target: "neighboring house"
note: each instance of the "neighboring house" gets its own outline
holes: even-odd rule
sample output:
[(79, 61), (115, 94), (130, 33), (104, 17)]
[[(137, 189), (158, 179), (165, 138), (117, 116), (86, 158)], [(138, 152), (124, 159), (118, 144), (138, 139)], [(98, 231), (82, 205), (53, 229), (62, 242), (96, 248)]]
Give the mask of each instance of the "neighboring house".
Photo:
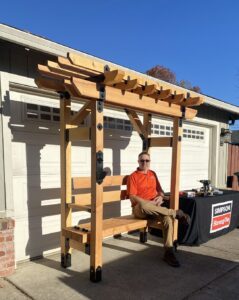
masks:
[[(16, 262), (54, 251), (59, 247), (60, 213), (60, 158), (59, 135), (59, 98), (56, 93), (38, 89), (33, 81), (37, 74), (37, 63), (45, 64), (47, 60), (55, 61), (58, 55), (66, 56), (66, 52), (73, 51), (83, 55), (88, 55), (32, 34), (4, 25), (0, 25), (0, 99), (1, 103), (0, 142), (0, 217), (12, 217), (16, 221), (15, 232), (15, 242)], [(220, 136), (222, 128), (228, 128), (230, 120), (239, 119), (239, 107), (204, 95), (206, 102), (199, 107), (197, 117), (192, 121), (185, 121), (183, 127), (182, 159), (181, 168), (180, 189), (188, 189), (201, 186), (199, 179), (211, 179), (214, 186), (225, 187), (227, 179), (227, 144), (220, 145)], [(125, 113), (119, 110), (105, 109), (105, 137), (104, 164), (111, 169), (112, 174), (129, 174), (137, 167), (137, 155), (141, 150), (141, 141), (137, 133), (133, 130)], [(169, 190), (171, 155), (171, 148), (152, 149), (152, 168), (156, 171), (165, 190)], [(73, 148), (73, 176), (90, 176), (90, 142), (77, 143)], [(153, 117), (152, 128), (152, 134), (156, 136), (170, 136), (172, 132), (172, 123), (169, 119)], [(126, 215), (131, 210), (129, 201), (124, 201), (120, 206), (115, 206), (113, 210)], [(89, 217), (89, 213), (77, 212), (74, 216), (74, 221)], [(86, 126), (90, 123), (88, 118), (81, 126)], [(79, 104), (75, 103), (75, 109), (79, 109)], [(145, 75), (146, 82), (149, 76)]]

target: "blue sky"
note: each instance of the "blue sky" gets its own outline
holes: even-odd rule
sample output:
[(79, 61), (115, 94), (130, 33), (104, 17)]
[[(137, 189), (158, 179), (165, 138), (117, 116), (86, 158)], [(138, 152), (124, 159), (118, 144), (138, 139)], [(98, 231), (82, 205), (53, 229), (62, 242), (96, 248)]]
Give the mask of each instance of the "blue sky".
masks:
[(175, 72), (178, 80), (184, 79), (189, 81), (194, 85), (199, 85), (203, 93), (239, 106), (239, 1), (235, 0), (150, 0), (146, 1), (140, 0), (94, 0), (80, 1), (75, 0), (61, 1), (30, 1), (26, 0), (18, 1), (1, 1), (0, 22), (19, 28), (82, 51), (136, 70), (143, 72), (158, 64), (166, 66)]

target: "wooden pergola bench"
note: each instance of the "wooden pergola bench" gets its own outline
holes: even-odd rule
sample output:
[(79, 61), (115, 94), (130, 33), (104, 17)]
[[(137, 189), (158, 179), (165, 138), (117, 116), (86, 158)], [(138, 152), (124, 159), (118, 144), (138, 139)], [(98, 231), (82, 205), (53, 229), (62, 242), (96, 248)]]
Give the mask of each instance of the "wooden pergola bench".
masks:
[[(35, 81), (39, 88), (48, 89), (60, 94), (60, 125), (61, 149), (61, 263), (64, 268), (71, 265), (71, 248), (88, 243), (83, 241), (90, 241), (90, 280), (94, 282), (100, 281), (102, 277), (102, 240), (104, 236), (112, 235), (135, 228), (145, 228), (147, 224), (143, 221), (123, 217), (103, 221), (103, 202), (118, 201), (123, 198), (123, 191), (104, 191), (107, 181), (115, 180), (115, 176), (105, 176), (104, 169), (104, 106), (122, 108), (127, 115), (133, 127), (138, 133), (142, 141), (142, 149), (148, 151), (153, 147), (172, 147), (172, 160), (170, 193), (171, 197), (170, 208), (178, 210), (181, 145), (184, 119), (192, 120), (198, 112), (190, 107), (201, 105), (204, 101), (203, 97), (195, 92), (186, 90), (162, 81), (158, 81), (149, 77), (112, 64), (106, 64), (102, 61), (87, 56), (69, 52), (66, 57), (58, 56), (57, 61), (48, 61), (46, 65), (38, 65), (40, 76)], [(92, 192), (86, 194), (76, 195), (72, 197), (71, 150), (72, 143), (81, 141), (91, 141), (91, 170), (90, 179), (85, 178), (79, 186), (83, 188), (85, 181)], [(164, 137), (151, 135), (151, 129), (152, 115), (171, 118), (173, 122), (173, 136)], [(85, 232), (72, 227), (72, 209), (91, 210), (91, 219), (90, 224), (84, 224)], [(72, 101), (80, 102), (84, 101), (82, 108), (72, 116), (71, 111)], [(89, 128), (81, 127), (82, 122), (90, 114), (91, 123)], [(174, 220), (174, 240), (177, 240), (177, 221)], [(143, 120), (139, 117), (138, 112), (143, 115)]]
[[(127, 216), (116, 217), (102, 220), (102, 238), (105, 238), (136, 230), (140, 230), (140, 242), (145, 243), (147, 240), (147, 235), (148, 227), (161, 228), (161, 223), (156, 220), (147, 220), (137, 219), (132, 215), (125, 215)], [(82, 250), (89, 254), (89, 249), (91, 237), (91, 222), (90, 222), (72, 226), (62, 228), (62, 233), (65, 238), (68, 239), (70, 247), (74, 248), (78, 250)], [(74, 210), (78, 210), (91, 212), (91, 193), (81, 193), (81, 190), (88, 189), (91, 187), (91, 181), (90, 177), (80, 177), (72, 179), (72, 203), (67, 205)], [(104, 181), (102, 184), (104, 188), (112, 187), (114, 190), (103, 192), (103, 203), (110, 203), (118, 201), (122, 201), (127, 199), (127, 192), (126, 187), (128, 175), (123, 176), (106, 176)]]

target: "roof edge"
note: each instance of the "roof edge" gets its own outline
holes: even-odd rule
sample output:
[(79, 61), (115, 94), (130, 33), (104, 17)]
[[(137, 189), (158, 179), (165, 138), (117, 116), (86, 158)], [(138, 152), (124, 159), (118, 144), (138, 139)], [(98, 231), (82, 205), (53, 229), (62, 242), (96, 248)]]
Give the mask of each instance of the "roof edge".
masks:
[[(110, 63), (121, 68), (135, 72), (135, 74), (139, 74), (145, 76), (145, 79), (150, 78), (150, 79), (160, 83), (160, 82), (165, 83), (165, 81), (152, 77), (148, 75), (128, 68), (100, 58), (94, 56), (80, 51), (67, 46), (62, 45), (43, 37), (7, 25), (0, 23), (0, 39), (19, 44), (26, 47), (29, 47), (35, 50), (42, 51), (49, 54), (54, 55), (66, 56), (68, 52), (74, 52), (78, 54), (84, 55), (88, 57), (93, 58), (102, 62)], [(239, 107), (221, 100), (216, 99), (212, 97), (194, 92), (193, 93), (199, 96), (203, 96), (205, 99), (205, 104), (224, 110), (239, 116)], [(166, 82), (168, 84), (178, 89), (182, 90), (182, 92), (191, 92), (191, 91), (176, 85)]]

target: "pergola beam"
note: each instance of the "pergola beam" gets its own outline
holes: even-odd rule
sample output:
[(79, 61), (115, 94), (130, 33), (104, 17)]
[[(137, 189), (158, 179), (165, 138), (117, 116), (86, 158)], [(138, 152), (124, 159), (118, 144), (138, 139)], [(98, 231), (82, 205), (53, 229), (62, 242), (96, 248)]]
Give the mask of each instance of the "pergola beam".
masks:
[[(186, 119), (191, 119), (195, 117), (197, 111), (189, 108), (185, 108), (185, 115), (181, 110), (180, 106), (161, 101), (156, 102), (151, 98), (146, 96), (142, 96), (132, 93), (126, 91), (123, 95), (120, 90), (114, 89), (116, 88), (106, 86), (105, 89), (106, 93), (105, 104), (132, 109), (138, 111), (146, 112), (174, 117), (182, 117), (184, 114)], [(91, 99), (95, 100), (99, 99), (99, 87), (96, 83), (87, 81), (77, 78), (72, 78), (72, 84), (79, 97), (87, 99)]]
[[(160, 90), (164, 90), (171, 89), (173, 94), (184, 94), (184, 98), (187, 98), (187, 91), (184, 91), (184, 89), (176, 86), (173, 86), (166, 82), (162, 82), (158, 83), (157, 81), (152, 79), (148, 76), (147, 78), (146, 75), (145, 75), (134, 72), (127, 69), (121, 69), (126, 72), (125, 73), (124, 79), (125, 81), (131, 79), (129, 80), (135, 79), (137, 78), (139, 86), (140, 85), (145, 86), (146, 81), (148, 85), (155, 84), (157, 85), (159, 92)], [(68, 53), (68, 57), (70, 62), (74, 65), (79, 67), (83, 67), (89, 70), (92, 70), (96, 72), (103, 73), (104, 73), (105, 68), (106, 64), (103, 63), (92, 58), (74, 53)], [(110, 63), (106, 65), (111, 69), (115, 69), (119, 67)], [(190, 91), (190, 97), (198, 97), (197, 93), (193, 91)]]

